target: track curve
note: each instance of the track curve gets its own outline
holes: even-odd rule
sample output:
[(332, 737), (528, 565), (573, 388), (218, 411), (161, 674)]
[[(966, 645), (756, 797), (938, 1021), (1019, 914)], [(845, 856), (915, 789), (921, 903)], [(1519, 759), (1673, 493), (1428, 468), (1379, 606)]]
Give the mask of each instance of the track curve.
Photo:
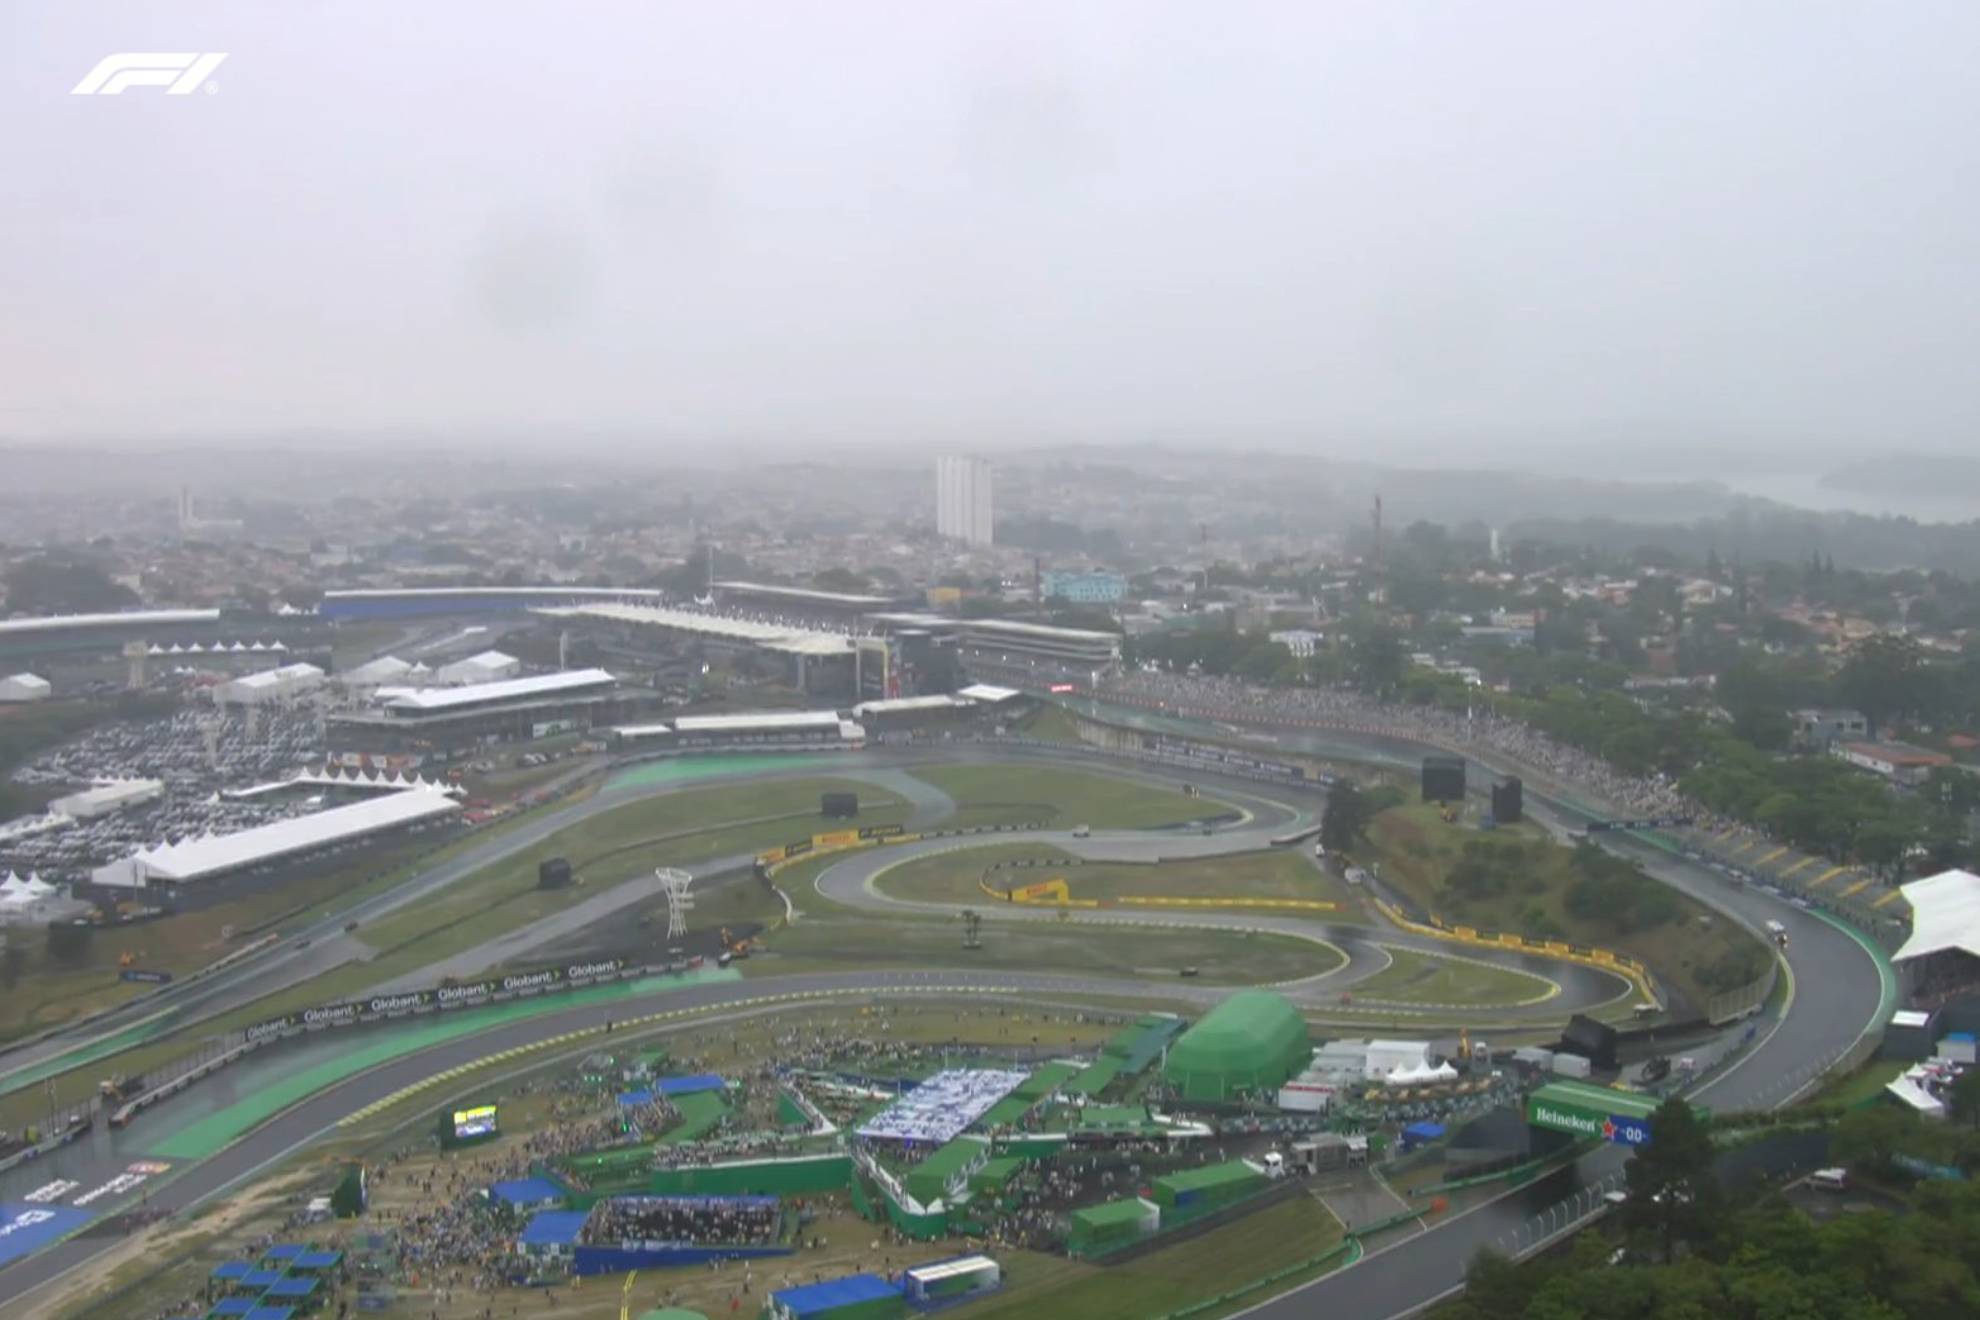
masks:
[[(168, 1210), (190, 1209), (332, 1128), (340, 1118), (445, 1069), (602, 1025), (643, 1008), (733, 1012), (783, 996), (973, 993), (1115, 995), (1209, 1000), (1227, 992), (1175, 984), (1018, 973), (951, 974), (899, 972), (793, 977), (679, 989), (654, 998), (580, 1007), (519, 1021), (388, 1063), (322, 1090), (151, 1193), (152, 1205)], [(1749, 891), (1725, 890), (1709, 872), (1626, 840), (1615, 841), (1652, 873), (1752, 928), (1771, 917), (1790, 927), (1788, 1003), (1741, 1062), (1713, 1079), (1699, 1098), (1724, 1110), (1779, 1103), (1789, 1098), (1783, 1081), (1842, 1053), (1886, 1015), (1894, 989), (1856, 936), (1828, 921)], [(1244, 1312), (1271, 1320), (1300, 1320), (1323, 1309), (1379, 1318), (1407, 1314), (1461, 1283), (1469, 1258), (1523, 1219), (1538, 1196), (1553, 1200), (1614, 1171), (1625, 1156), (1605, 1149), (1549, 1177), (1392, 1248)], [(607, 790), (474, 847), (381, 900), (366, 915), (378, 915), (639, 795)], [(802, 775), (902, 770), (915, 764), (1025, 760), (1082, 763), (1122, 775), (1120, 761), (1075, 750), (968, 746), (945, 753), (874, 751), (793, 772)], [(164, 1014), (180, 1027), (236, 1003), (241, 992), (266, 993), (268, 960), (249, 959), (236, 971), (143, 1006), (142, 1015)], [(1287, 728), (1273, 738), (1274, 746), (1325, 756), (1406, 766), (1426, 748), (1399, 738)], [(113, 1240), (79, 1236), (0, 1269), (0, 1303), (15, 1302), (112, 1245)], [(1209, 842), (1227, 850), (1249, 831), (1281, 831), (1289, 820), (1311, 819), (1311, 807), (1280, 803)], [(1535, 813), (1571, 820), (1579, 809), (1528, 785)], [(1164, 719), (1164, 725), (1227, 738), (1229, 729)], [(1218, 782), (1217, 796), (1255, 792), (1191, 771), (1192, 782)], [(335, 937), (348, 913), (307, 932)], [(865, 893), (870, 876), (847, 870), (843, 879)], [(681, 792), (723, 781), (705, 779), (666, 787)], [(1384, 933), (1378, 943), (1414, 947), (1398, 933)], [(1124, 773), (1155, 779), (1182, 777), (1141, 769)], [(1112, 846), (1111, 834), (1092, 846)]]

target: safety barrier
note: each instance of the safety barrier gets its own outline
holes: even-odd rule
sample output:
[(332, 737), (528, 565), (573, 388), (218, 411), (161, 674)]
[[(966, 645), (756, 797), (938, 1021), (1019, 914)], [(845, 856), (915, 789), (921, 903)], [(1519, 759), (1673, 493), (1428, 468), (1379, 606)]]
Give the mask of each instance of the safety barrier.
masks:
[(165, 1083), (146, 1091), (120, 1107), (110, 1115), (109, 1124), (112, 1128), (121, 1128), (127, 1125), (137, 1114), (237, 1060), (258, 1047), (260, 1041), (251, 1041), (237, 1046), (194, 1067)]
[(1482, 932), (1470, 927), (1449, 925), (1431, 913), (1424, 922), (1415, 920), (1386, 899), (1376, 898), (1375, 902), (1392, 923), (1403, 929), (1433, 938), (1478, 947), (1529, 953), (1594, 967), (1620, 975), (1629, 980), (1645, 1002), (1660, 1002), (1653, 985), (1649, 969), (1635, 959), (1607, 950), (1556, 941), (1536, 939), (1509, 932)]
[[(993, 900), (1017, 904), (1091, 909), (1115, 906), (1135, 906), (1187, 908), (1249, 908), (1287, 911), (1336, 912), (1340, 906), (1332, 901), (1243, 897), (1135, 895), (1121, 895), (1108, 899), (1074, 899), (1065, 876), (1058, 876), (1046, 881), (999, 890), (990, 883), (989, 876), (999, 870), (1074, 867), (1086, 864), (1083, 858), (1015, 859), (991, 864), (978, 879), (979, 889)], [(1151, 866), (1157, 863), (1143, 862), (1108, 863), (1127, 866)]]

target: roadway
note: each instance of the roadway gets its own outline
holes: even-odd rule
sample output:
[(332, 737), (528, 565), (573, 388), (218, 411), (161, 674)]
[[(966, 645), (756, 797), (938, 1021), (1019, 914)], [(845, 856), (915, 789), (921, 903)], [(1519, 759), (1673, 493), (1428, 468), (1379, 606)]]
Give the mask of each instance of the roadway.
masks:
[[(1729, 889), (1711, 872), (1628, 840), (1617, 840), (1657, 875), (1750, 927), (1775, 918), (1790, 930), (1788, 1003), (1743, 1060), (1713, 1078), (1695, 1098), (1724, 1111), (1786, 1102), (1783, 1078), (1803, 1076), (1879, 1026), (1888, 1004), (1879, 967), (1855, 938), (1820, 918), (1754, 891)], [(1618, 1150), (1602, 1150), (1571, 1167), (1247, 1313), (1285, 1320), (1343, 1307), (1349, 1315), (1399, 1316), (1460, 1284), (1470, 1258), (1529, 1215), (1537, 1197), (1551, 1203), (1614, 1172), (1626, 1157)], [(329, 1130), (339, 1118), (447, 1068), (641, 1011), (642, 1001), (623, 1001), (534, 1017), (400, 1059), (327, 1088), (152, 1192), (150, 1204), (166, 1210), (188, 1209)], [(580, 803), (548, 811), (474, 845), (408, 884), (299, 934), (341, 936), (344, 922), (380, 915), (633, 796), (608, 789)], [(958, 980), (940, 973), (855, 973), (693, 987), (668, 992), (655, 1006), (735, 1008), (763, 995), (824, 992), (931, 993)], [(970, 974), (965, 988), (1027, 994), (1084, 994), (1176, 998), (1178, 984), (1014, 973)], [(1422, 746), (1364, 734), (1287, 730), (1274, 735), (1269, 745), (1318, 755), (1412, 766)], [(84, 1234), (0, 1270), (0, 1304), (16, 1299), (113, 1245), (113, 1240)], [(269, 991), (257, 958), (197, 986), (168, 1007), (188, 1022)], [(1072, 751), (969, 746), (943, 754), (946, 759), (1088, 761), (1122, 774), (1119, 761)], [(923, 751), (877, 751), (793, 773), (842, 775), (857, 768), (895, 770), (932, 759)], [(1251, 830), (1275, 832), (1308, 808), (1284, 806), (1291, 816), (1254, 817), (1214, 841), (1228, 848)], [(1573, 819), (1577, 808), (1528, 786), (1534, 814)], [(1158, 777), (1210, 783), (1215, 776), (1164, 769)], [(699, 778), (665, 787), (687, 790), (717, 781)], [(1109, 834), (1094, 846), (1105, 848), (1120, 842)], [(142, 1012), (159, 1012), (155, 999)]]

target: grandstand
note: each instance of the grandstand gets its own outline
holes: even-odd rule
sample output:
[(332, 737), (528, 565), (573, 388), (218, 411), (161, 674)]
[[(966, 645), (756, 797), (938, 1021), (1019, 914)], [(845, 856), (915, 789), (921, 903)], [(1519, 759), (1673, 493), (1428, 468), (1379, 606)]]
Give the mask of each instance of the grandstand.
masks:
[(858, 1128), (857, 1135), (868, 1140), (884, 1140), (941, 1146), (951, 1141), (1005, 1097), (1027, 1082), (1030, 1072), (1001, 1069), (949, 1069), (931, 1075)]
[(774, 657), (787, 665), (790, 685), (801, 691), (845, 690), (856, 677), (858, 657), (851, 632), (821, 629), (709, 611), (685, 609), (654, 604), (595, 603), (572, 606), (539, 608), (536, 612), (547, 617), (576, 620), (628, 634), (657, 634), (672, 640), (694, 643), (731, 654), (754, 654)]
[(392, 588), (325, 591), (317, 610), (320, 617), (337, 621), (402, 618), (433, 615), (517, 612), (548, 606), (605, 601), (640, 601), (658, 604), (665, 596), (658, 590), (556, 586), (521, 586), (515, 587)]
[(615, 727), (609, 732), (615, 749), (633, 752), (701, 751), (719, 748), (750, 747), (849, 749), (864, 745), (865, 729), (858, 721), (845, 719), (833, 710), (746, 713), (679, 717), (672, 721), (656, 721)]
[(333, 750), (382, 753), (417, 752), (448, 757), (494, 741), (529, 739), (588, 729), (628, 714), (651, 694), (621, 687), (609, 670), (585, 669), (448, 688), (379, 688), (373, 693), (374, 705), (367, 709), (334, 713), (327, 722)]
[(159, 845), (95, 869), (89, 878), (96, 885), (123, 889), (179, 886), (213, 879), (418, 824), (429, 823), (458, 811), (460, 806), (444, 793), (423, 789), (412, 789), (330, 810), (284, 820), (227, 835), (210, 836)]
[(726, 605), (823, 616), (850, 622), (863, 615), (899, 608), (904, 598), (871, 594), (844, 593), (741, 581), (717, 581), (712, 585), (716, 598)]
[(1090, 674), (1110, 670), (1119, 664), (1121, 640), (1118, 634), (1002, 619), (964, 619), (941, 615), (910, 613), (878, 613), (868, 616), (867, 624), (889, 634), (913, 632), (954, 639), (959, 660), (970, 672), (1011, 673), (1023, 679), (1034, 671)]

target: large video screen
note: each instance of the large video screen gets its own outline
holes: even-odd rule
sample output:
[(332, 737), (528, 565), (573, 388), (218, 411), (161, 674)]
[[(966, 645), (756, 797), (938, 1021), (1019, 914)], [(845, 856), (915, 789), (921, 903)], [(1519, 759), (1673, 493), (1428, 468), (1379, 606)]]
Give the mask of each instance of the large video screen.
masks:
[(453, 1112), (454, 1136), (458, 1139), (466, 1139), (494, 1134), (497, 1130), (497, 1106), (487, 1105)]

